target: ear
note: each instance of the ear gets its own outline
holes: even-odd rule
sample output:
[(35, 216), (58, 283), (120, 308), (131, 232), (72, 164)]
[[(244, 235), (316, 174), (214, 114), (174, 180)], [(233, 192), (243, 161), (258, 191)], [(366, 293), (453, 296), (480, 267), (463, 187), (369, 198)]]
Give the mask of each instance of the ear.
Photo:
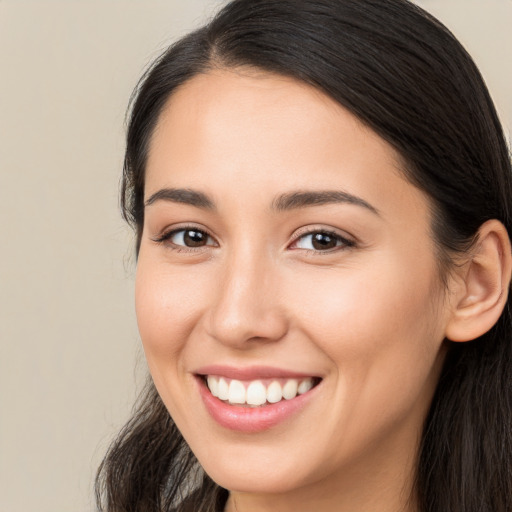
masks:
[(497, 220), (493, 219), (483, 223), (478, 232), (477, 242), (471, 252), (469, 261), (463, 265), (461, 279), (456, 282), (452, 297), (453, 303), (453, 309), (447, 324), (445, 335), (450, 341), (461, 342), (473, 340), (490, 330), (498, 320), (506, 304), (511, 277), (512, 265), (511, 244), (506, 229), (502, 223)]

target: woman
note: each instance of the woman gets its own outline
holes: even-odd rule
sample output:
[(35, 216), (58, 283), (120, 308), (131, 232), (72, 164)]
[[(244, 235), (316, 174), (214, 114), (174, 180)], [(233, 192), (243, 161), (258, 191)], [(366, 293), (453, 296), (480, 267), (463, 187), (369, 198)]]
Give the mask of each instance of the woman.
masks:
[(128, 132), (122, 195), (123, 212), (137, 232), (136, 310), (139, 327), (152, 379), (132, 418), (110, 450), (100, 469), (97, 490), (101, 509), (107, 511), (415, 511), (511, 512), (512, 500), (511, 320), (508, 293), (511, 275), (510, 218), (511, 177), (509, 153), (492, 103), (474, 63), (445, 27), (406, 0), (234, 0), (207, 25), (169, 48), (143, 77), (133, 102)]

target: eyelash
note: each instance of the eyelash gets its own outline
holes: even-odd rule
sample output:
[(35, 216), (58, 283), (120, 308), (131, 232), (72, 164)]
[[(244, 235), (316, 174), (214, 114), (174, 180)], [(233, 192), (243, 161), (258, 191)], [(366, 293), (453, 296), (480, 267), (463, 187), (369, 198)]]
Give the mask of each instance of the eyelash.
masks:
[[(340, 235), (340, 234), (328, 229), (309, 229), (309, 230), (301, 232), (296, 236), (290, 245), (296, 244), (303, 238), (316, 234), (320, 234), (327, 235), (335, 239), (338, 244), (339, 241), (342, 245), (326, 250), (302, 249), (291, 249), (294, 250), (303, 250), (316, 255), (323, 255), (344, 250), (355, 246), (356, 242)], [(159, 237), (152, 239), (154, 242), (167, 245), (172, 250), (179, 252), (189, 252), (196, 253), (204, 251), (205, 246), (194, 248), (175, 244), (169, 241), (172, 237), (181, 232), (194, 231), (200, 233), (208, 238), (213, 238), (211, 234), (204, 229), (200, 229), (194, 226), (184, 226), (164, 233)]]

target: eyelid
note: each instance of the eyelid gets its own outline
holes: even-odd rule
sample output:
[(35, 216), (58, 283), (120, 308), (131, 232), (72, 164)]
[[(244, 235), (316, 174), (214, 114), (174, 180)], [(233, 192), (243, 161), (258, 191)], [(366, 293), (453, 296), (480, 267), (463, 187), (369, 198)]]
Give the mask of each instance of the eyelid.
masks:
[(335, 236), (347, 242), (354, 244), (356, 243), (356, 238), (343, 231), (341, 231), (335, 228), (324, 226), (309, 225), (298, 229), (293, 235), (293, 241), (295, 241), (303, 236), (308, 235), (315, 233), (327, 233)]
[(313, 224), (299, 228), (293, 233), (292, 238), (295, 239), (307, 234), (315, 233), (319, 232), (330, 233), (348, 241), (351, 241), (355, 243), (355, 237), (342, 230), (329, 226), (318, 224)]

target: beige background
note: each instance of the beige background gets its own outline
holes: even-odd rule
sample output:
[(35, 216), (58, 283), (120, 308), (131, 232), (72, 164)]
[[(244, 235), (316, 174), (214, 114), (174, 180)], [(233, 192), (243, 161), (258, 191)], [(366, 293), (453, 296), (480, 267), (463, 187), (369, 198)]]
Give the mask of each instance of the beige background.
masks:
[[(129, 95), (142, 70), (166, 43), (202, 22), (221, 2), (213, 0), (66, 0), (0, 0), (0, 479), (0, 512), (82, 512), (94, 510), (91, 488), (92, 475), (110, 439), (125, 420), (145, 370), (134, 319), (132, 298), (134, 265), (131, 255), (131, 235), (120, 219), (117, 207), (118, 182), (123, 150), (123, 117)], [(443, 20), (463, 42), (478, 63), (496, 101), (508, 134), (512, 123), (512, 0), (426, 0), (418, 2)]]

